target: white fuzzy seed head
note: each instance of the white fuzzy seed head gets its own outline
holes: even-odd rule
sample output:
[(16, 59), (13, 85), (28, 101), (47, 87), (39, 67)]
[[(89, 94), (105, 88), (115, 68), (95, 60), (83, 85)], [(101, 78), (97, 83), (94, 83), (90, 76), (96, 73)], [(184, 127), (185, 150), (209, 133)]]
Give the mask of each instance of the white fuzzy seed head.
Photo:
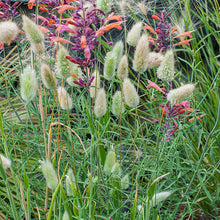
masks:
[(73, 196), (73, 194), (71, 184), (73, 184), (76, 189), (75, 180), (75, 179), (72, 169), (69, 169), (67, 173), (66, 180), (66, 188), (67, 196)]
[(106, 95), (104, 88), (100, 88), (102, 89), (99, 89), (96, 97), (94, 109), (94, 112), (97, 118), (104, 116), (107, 110), (107, 106)]
[(121, 59), (123, 54), (124, 46), (122, 41), (118, 41), (114, 46), (112, 51), (114, 58), (115, 56), (116, 64), (116, 68), (117, 68)]
[(2, 164), (3, 168), (4, 169), (8, 169), (11, 165), (11, 160), (10, 160), (2, 155), (0, 153), (0, 163)]
[(136, 107), (139, 103), (139, 96), (134, 86), (130, 81), (128, 78), (124, 80), (123, 85), (123, 91), (125, 103), (130, 107), (132, 108)]
[(166, 52), (165, 56), (157, 70), (157, 77), (160, 79), (164, 81), (169, 81), (173, 80), (175, 72), (174, 65), (174, 55), (172, 50), (170, 50)]
[(93, 74), (94, 78), (95, 77), (92, 82), (90, 88), (90, 94), (91, 98), (95, 98), (97, 94), (98, 90), (100, 87), (100, 76), (98, 71), (95, 71)]
[(11, 21), (5, 21), (0, 23), (0, 42), (5, 43), (6, 43), (15, 39), (18, 33), (18, 29), (17, 24)]
[(20, 77), (20, 83), (21, 97), (27, 102), (33, 100), (36, 95), (37, 91), (37, 81), (36, 74), (34, 70), (32, 70), (30, 66), (27, 66), (23, 71), (23, 72)]
[(23, 28), (27, 37), (30, 42), (34, 44), (38, 44), (42, 43), (44, 39), (44, 35), (37, 25), (38, 24), (35, 24), (32, 20), (27, 17), (28, 16), (23, 15), (22, 17), (23, 23)]
[(162, 61), (163, 61), (164, 57), (165, 56), (160, 53), (154, 52), (150, 52), (148, 55), (148, 68), (151, 68), (159, 66)]
[(134, 24), (131, 29), (128, 33), (127, 38), (127, 43), (131, 46), (135, 47), (137, 44), (140, 37), (141, 32), (143, 24), (141, 23), (143, 22), (139, 22), (135, 24)]
[(34, 53), (38, 55), (42, 54), (45, 50), (45, 47), (44, 42), (42, 42), (37, 44), (31, 43), (31, 48)]
[(114, 56), (114, 53), (110, 52), (109, 51), (106, 55), (104, 65), (104, 75), (105, 79), (110, 80), (112, 80), (114, 78), (115, 74), (116, 64), (116, 60)]
[(58, 75), (63, 78), (66, 79), (72, 75), (73, 71), (73, 65), (69, 60), (65, 58), (65, 56), (69, 56), (69, 54), (67, 50), (65, 48), (61, 46), (58, 51), (57, 53), (57, 57), (56, 70)]
[(124, 102), (122, 100), (122, 96), (121, 91), (117, 91), (114, 95), (112, 101), (112, 113), (117, 116), (119, 116), (119, 115), (124, 113), (125, 109), (124, 106)]
[(169, 92), (167, 96), (167, 100), (170, 101), (171, 104), (179, 103), (180, 102), (187, 97), (192, 93), (193, 93), (193, 92), (195, 88), (195, 84), (187, 84), (185, 85), (184, 85), (178, 88), (174, 89)]
[(156, 193), (152, 198), (150, 205), (154, 207), (161, 202), (167, 199), (172, 193), (171, 191), (163, 191), (165, 192)]
[(58, 181), (56, 173), (51, 162), (47, 160), (45, 161), (43, 161), (42, 164), (41, 169), (42, 167), (42, 172), (46, 180), (47, 184), (47, 186), (51, 189), (55, 189), (57, 187), (58, 183)]
[(55, 89), (57, 84), (57, 81), (55, 76), (48, 65), (45, 63), (43, 63), (40, 70), (41, 78), (44, 85), (47, 89)]
[(112, 4), (112, 0), (96, 0), (96, 2), (97, 8), (102, 9), (100, 10), (104, 11), (105, 14), (109, 13), (111, 10)]
[(57, 89), (58, 94), (58, 98), (60, 105), (60, 107), (64, 110), (71, 110), (73, 106), (72, 100), (69, 94), (65, 89), (64, 87), (60, 86)]
[(122, 57), (117, 70), (117, 75), (118, 79), (120, 79), (122, 81), (126, 78), (128, 77), (128, 60), (127, 55), (123, 55), (123, 57)]
[(63, 215), (62, 220), (70, 220), (68, 212), (67, 213), (66, 209)]
[(114, 165), (116, 162), (115, 157), (115, 153), (111, 150), (109, 150), (107, 155), (106, 158), (104, 166), (104, 170), (107, 175), (110, 175), (112, 171), (112, 169)]
[(137, 72), (141, 73), (145, 72), (148, 66), (148, 61), (149, 47), (149, 43), (147, 35), (142, 35), (137, 44), (135, 51), (133, 62), (133, 69)]
[(129, 186), (129, 176), (127, 173), (121, 180), (121, 188), (123, 189), (127, 189)]

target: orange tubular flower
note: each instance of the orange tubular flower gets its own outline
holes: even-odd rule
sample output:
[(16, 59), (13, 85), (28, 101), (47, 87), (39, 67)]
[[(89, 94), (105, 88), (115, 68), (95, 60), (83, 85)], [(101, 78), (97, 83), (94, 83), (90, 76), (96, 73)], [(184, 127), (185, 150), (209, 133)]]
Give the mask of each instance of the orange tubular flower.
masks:
[(187, 31), (189, 32), (184, 32), (174, 37), (174, 38), (178, 38), (182, 37), (187, 36), (190, 38), (192, 38), (192, 34), (191, 36), (192, 31)]
[(161, 19), (156, 15), (152, 15), (152, 17), (153, 19), (161, 21)]
[(105, 20), (107, 22), (111, 21), (112, 20), (123, 21), (122, 18), (122, 16), (120, 15), (114, 15), (114, 12), (110, 14)]
[(86, 46), (86, 37), (83, 35), (81, 38), (81, 43), (80, 44), (82, 48), (85, 48)]
[(99, 36), (104, 34), (104, 33), (109, 31), (114, 28), (117, 28), (118, 30), (122, 30), (122, 29), (121, 25), (123, 21), (119, 21), (117, 22), (111, 23), (107, 25), (102, 27), (96, 32), (96, 36)]
[(69, 5), (62, 5), (58, 7), (58, 12), (59, 14), (63, 14), (66, 10), (71, 10), (76, 9), (76, 7)]
[(59, 37), (52, 37), (50, 38), (52, 43), (58, 42), (61, 43), (66, 43), (74, 45), (73, 43), (63, 38)]
[(153, 28), (147, 24), (145, 24), (145, 27), (144, 25), (143, 30), (146, 29), (150, 31), (152, 33), (156, 35), (157, 35), (157, 34)]
[(190, 46), (190, 43), (188, 43), (192, 40), (190, 39), (186, 39), (188, 40), (184, 40), (177, 43), (172, 46), (185, 45), (185, 44), (189, 46)]

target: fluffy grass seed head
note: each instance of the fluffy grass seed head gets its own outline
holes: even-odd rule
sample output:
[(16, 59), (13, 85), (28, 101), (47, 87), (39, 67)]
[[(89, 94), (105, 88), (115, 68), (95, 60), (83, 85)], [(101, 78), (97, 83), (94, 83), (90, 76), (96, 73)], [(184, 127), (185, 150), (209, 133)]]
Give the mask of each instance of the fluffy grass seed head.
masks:
[(31, 48), (34, 53), (38, 55), (39, 53), (39, 55), (43, 53), (45, 51), (45, 47), (44, 42), (42, 42), (37, 44), (31, 43)]
[(187, 97), (192, 93), (193, 93), (193, 92), (195, 88), (195, 84), (187, 84), (185, 85), (184, 85), (178, 88), (171, 90), (170, 91), (167, 96), (167, 100), (170, 101), (171, 104), (179, 103), (180, 102)]
[(67, 196), (73, 196), (73, 194), (71, 184), (73, 184), (76, 189), (75, 183), (75, 179), (72, 169), (69, 169), (66, 176), (66, 188)]
[(174, 64), (174, 55), (172, 50), (168, 50), (165, 55), (165, 56), (157, 70), (157, 77), (162, 80), (165, 81), (172, 81), (174, 78), (175, 71)]
[(73, 103), (71, 98), (69, 94), (64, 87), (60, 86), (57, 89), (58, 94), (58, 98), (60, 105), (60, 107), (64, 110), (71, 110), (73, 106)]
[(147, 35), (143, 34), (145, 35), (142, 35), (140, 39), (139, 39), (135, 50), (133, 62), (133, 69), (137, 72), (141, 73), (145, 72), (148, 66), (148, 61), (149, 47), (149, 43)]
[(97, 94), (98, 90), (100, 87), (100, 76), (98, 71), (95, 71), (93, 74), (94, 78), (95, 77), (92, 82), (90, 88), (90, 94), (91, 98), (95, 98)]
[(57, 54), (57, 58), (56, 69), (58, 75), (63, 78), (66, 79), (72, 75), (73, 71), (73, 66), (71, 62), (67, 59), (66, 60), (65, 56), (69, 56), (69, 54), (67, 50), (66, 48), (65, 50), (65, 48), (61, 46), (58, 50)]
[(0, 28), (1, 32), (0, 33), (0, 42), (5, 43), (6, 43), (15, 39), (18, 33), (18, 28), (16, 23), (11, 21), (4, 21), (0, 23)]
[(107, 175), (111, 175), (112, 169), (116, 162), (115, 152), (111, 150), (109, 150), (107, 154), (104, 166), (104, 171)]
[(116, 64), (116, 60), (114, 55), (115, 54), (111, 52), (113, 51), (109, 52), (106, 55), (104, 65), (104, 78), (108, 80), (112, 80), (114, 78), (115, 74)]
[(67, 213), (66, 209), (63, 215), (62, 220), (70, 220), (68, 212)]
[(127, 43), (131, 46), (135, 47), (137, 44), (139, 40), (143, 24), (141, 23), (143, 22), (139, 22), (135, 24), (134, 24), (129, 32), (128, 31), (127, 38)]
[(36, 24), (30, 19), (25, 15), (22, 16), (23, 24), (23, 28), (27, 37), (30, 42), (34, 44), (38, 44), (42, 43), (44, 39), (44, 35), (37, 25), (38, 24)]
[(154, 197), (153, 195), (152, 199), (150, 203), (150, 206), (154, 207), (160, 203), (168, 198), (172, 193), (171, 191), (165, 191), (163, 192), (162, 192), (154, 194)]
[[(122, 172), (122, 170), (119, 163), (117, 162), (116, 161), (111, 170), (112, 177), (117, 178), (121, 178)], [(116, 159), (116, 154), (115, 157)]]
[(117, 75), (118, 79), (122, 81), (126, 78), (128, 77), (128, 60), (127, 55), (123, 55), (123, 56), (120, 61), (117, 71)]
[(37, 81), (36, 74), (34, 70), (32, 70), (30, 66), (27, 66), (23, 71), (20, 76), (20, 87), (21, 95), (22, 99), (28, 102), (32, 100), (33, 100), (36, 95), (37, 91)]
[(124, 80), (123, 85), (123, 93), (125, 102), (128, 106), (132, 108), (136, 107), (139, 103), (139, 96), (134, 86), (128, 78)]
[(0, 153), (0, 162), (2, 165), (4, 170), (5, 168), (5, 170), (8, 169), (11, 165), (11, 160), (10, 160), (2, 155)]
[(124, 106), (124, 102), (122, 100), (122, 96), (121, 91), (117, 91), (114, 95), (112, 101), (112, 113), (117, 116), (119, 116), (119, 115), (124, 113), (125, 109)]
[(104, 88), (100, 88), (98, 91), (95, 101), (94, 112), (97, 118), (104, 116), (107, 110), (107, 106), (106, 95)]
[(127, 189), (129, 186), (129, 176), (127, 173), (121, 180), (121, 188), (123, 189)]
[(47, 184), (47, 186), (51, 189), (55, 189), (57, 187), (58, 183), (57, 175), (56, 174), (55, 169), (53, 167), (52, 163), (50, 161), (46, 160), (47, 161), (43, 161), (41, 166), (42, 172), (46, 180)]
[(165, 56), (160, 53), (154, 52), (150, 52), (148, 55), (148, 68), (151, 68), (159, 66), (162, 61), (163, 61), (164, 57)]
[(117, 68), (121, 59), (123, 54), (124, 46), (122, 41), (118, 41), (114, 46), (112, 52), (114, 55), (116, 62), (116, 68)]
[(104, 13), (105, 11), (105, 14), (109, 13), (111, 10), (112, 4), (112, 0), (96, 0), (96, 2), (97, 8), (101, 9)]
[(41, 66), (40, 72), (42, 80), (42, 81), (44, 85), (47, 89), (55, 89), (57, 84), (57, 81), (55, 76), (48, 65), (45, 63), (44, 62)]

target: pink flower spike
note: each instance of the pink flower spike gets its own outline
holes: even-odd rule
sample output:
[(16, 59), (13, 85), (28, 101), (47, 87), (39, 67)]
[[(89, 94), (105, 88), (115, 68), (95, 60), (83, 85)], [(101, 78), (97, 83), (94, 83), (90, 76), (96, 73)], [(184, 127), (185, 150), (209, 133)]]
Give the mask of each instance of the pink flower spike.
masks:
[(158, 85), (153, 82), (149, 80), (148, 81), (149, 85), (146, 87), (149, 89), (152, 87), (161, 92), (164, 93), (164, 92)]
[(176, 106), (184, 106), (185, 109), (190, 109), (190, 102), (188, 101), (183, 101), (177, 104), (174, 105)]

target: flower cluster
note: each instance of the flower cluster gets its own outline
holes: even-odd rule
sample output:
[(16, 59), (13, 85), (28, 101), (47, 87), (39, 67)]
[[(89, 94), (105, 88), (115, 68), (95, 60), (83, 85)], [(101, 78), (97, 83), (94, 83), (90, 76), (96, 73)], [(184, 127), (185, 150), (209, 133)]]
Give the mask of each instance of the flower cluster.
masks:
[[(180, 87), (176, 89), (172, 89), (172, 85), (170, 85), (167, 81), (167, 83), (171, 90), (169, 91), (165, 89), (160, 88), (158, 85), (153, 82), (149, 80), (148, 79), (148, 84), (147, 88), (149, 89), (152, 87), (159, 91), (163, 93), (163, 96), (161, 96), (161, 99), (154, 99), (159, 101), (163, 100), (163, 103), (159, 105), (160, 107), (161, 114), (165, 117), (166, 122), (163, 123), (163, 127), (167, 128), (166, 129), (166, 141), (169, 142), (172, 137), (177, 129), (178, 129), (180, 125), (184, 124), (185, 120), (189, 121), (193, 121), (195, 117), (185, 118), (189, 115), (193, 112), (194, 112), (194, 109), (190, 108), (190, 102), (188, 101), (181, 101), (193, 92), (195, 86), (192, 84), (188, 84)], [(199, 121), (203, 115), (202, 115), (196, 117)], [(159, 122), (160, 118), (159, 119), (155, 119), (155, 122)], [(175, 96), (175, 102), (173, 102), (173, 96)]]
[(172, 47), (173, 47), (180, 45), (185, 45), (183, 44), (191, 45), (188, 43), (192, 40), (191, 39), (183, 40), (179, 42), (177, 42), (177, 38), (183, 37), (186, 36), (190, 38), (192, 38), (191, 33), (192, 31), (185, 32), (180, 34), (176, 36), (172, 35), (177, 31), (177, 26), (171, 27), (171, 23), (168, 22), (167, 19), (171, 14), (170, 12), (165, 15), (164, 16), (165, 9), (158, 14), (157, 13), (152, 16), (152, 18), (159, 21), (159, 22), (155, 31), (151, 26), (150, 27), (147, 23), (143, 28), (144, 29), (146, 29), (156, 36), (154, 37), (156, 38), (150, 37), (148, 38), (152, 45), (153, 45), (157, 48), (154, 50), (159, 51), (166, 51)]
[(17, 10), (19, 3), (17, 0), (15, 3), (11, 4), (11, 0), (5, 0), (4, 2), (0, 1), (0, 17), (2, 17), (3, 21), (8, 20), (13, 18), (18, 14)]

